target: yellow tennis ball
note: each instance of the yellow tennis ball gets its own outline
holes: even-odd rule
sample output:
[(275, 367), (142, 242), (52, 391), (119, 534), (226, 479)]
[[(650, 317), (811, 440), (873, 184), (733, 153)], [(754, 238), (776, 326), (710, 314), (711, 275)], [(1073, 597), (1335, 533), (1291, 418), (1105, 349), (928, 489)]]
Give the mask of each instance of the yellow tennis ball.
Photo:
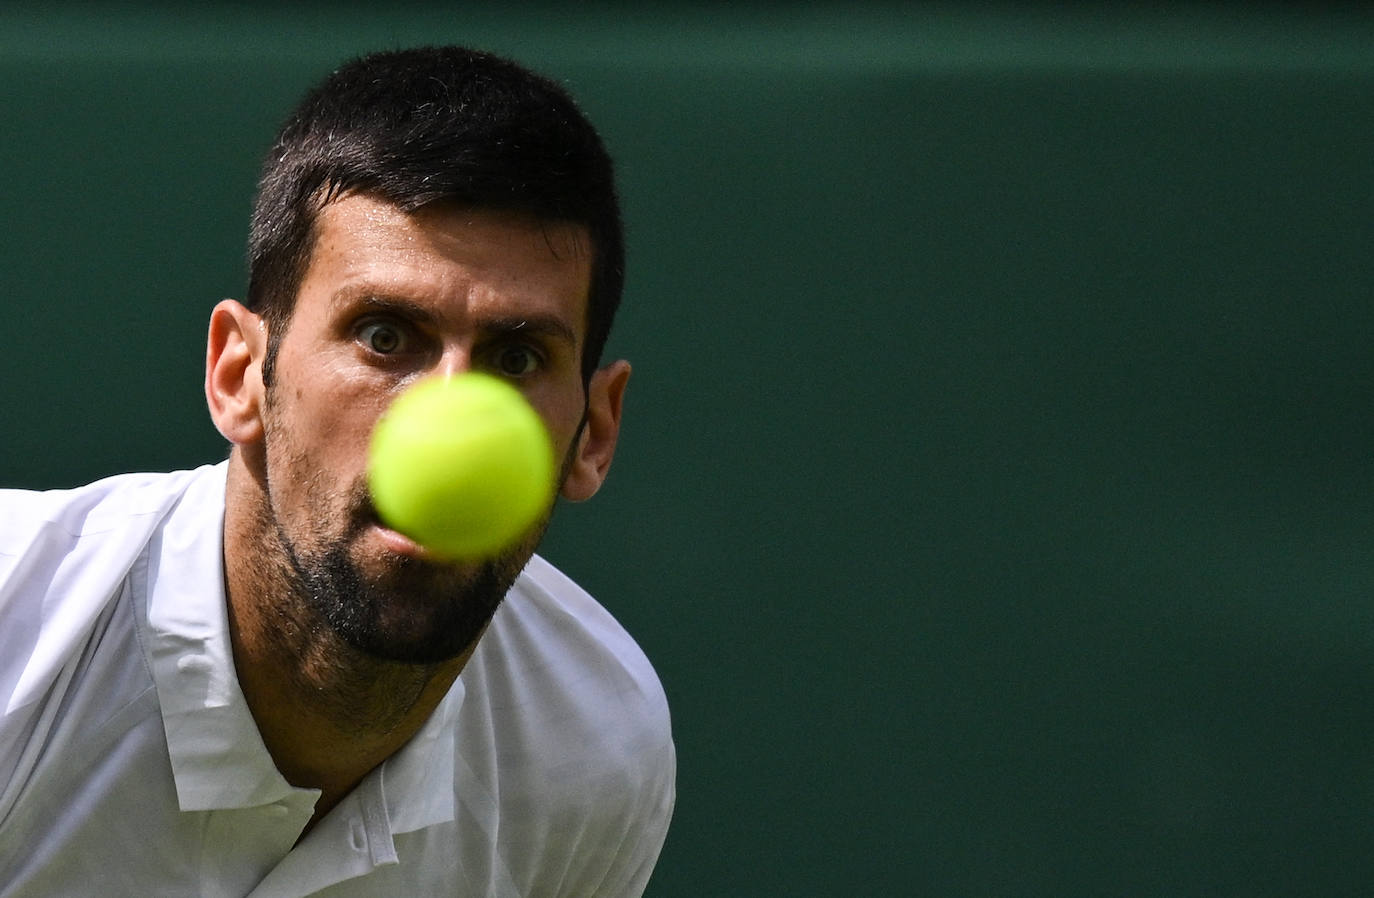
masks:
[(493, 556), (517, 542), (547, 513), (553, 498), (555, 471), (553, 446), (541, 419), (516, 388), (501, 379), (481, 373), (468, 373), (448, 378), (427, 378), (404, 391), (378, 421), (371, 439), (367, 476), (375, 507), (383, 522), (438, 555), (456, 560), (473, 560)]

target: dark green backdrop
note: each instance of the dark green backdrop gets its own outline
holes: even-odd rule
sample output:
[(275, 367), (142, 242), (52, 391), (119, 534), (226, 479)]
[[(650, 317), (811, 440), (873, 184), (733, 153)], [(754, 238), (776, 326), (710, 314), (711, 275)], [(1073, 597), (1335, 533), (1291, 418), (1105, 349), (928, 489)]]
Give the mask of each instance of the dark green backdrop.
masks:
[(376, 12), (335, 6), (187, 13), (179, 7), (0, 14), (0, 97), (5, 337), (0, 355), (0, 483), (62, 487), (119, 471), (187, 467), (223, 454), (200, 395), (204, 325), (213, 302), (243, 293), (242, 246), (256, 162), (281, 114), (308, 84), (347, 54), (392, 45), (455, 40), (509, 53), (566, 81), (601, 126), (621, 165), (632, 252), (628, 299), (612, 349), (636, 362), (623, 445), (611, 482), (593, 504), (563, 509), (545, 552), (612, 607), (654, 657), (673, 704), (680, 757), (679, 813), (649, 895), (1331, 895), (1363, 892), (1374, 875), (1374, 563), (1374, 354), (1374, 29), (1367, 18), (1288, 7), (1179, 7), (1171, 14), (939, 9), (781, 5), (511, 7), (497, 16), (457, 4)]

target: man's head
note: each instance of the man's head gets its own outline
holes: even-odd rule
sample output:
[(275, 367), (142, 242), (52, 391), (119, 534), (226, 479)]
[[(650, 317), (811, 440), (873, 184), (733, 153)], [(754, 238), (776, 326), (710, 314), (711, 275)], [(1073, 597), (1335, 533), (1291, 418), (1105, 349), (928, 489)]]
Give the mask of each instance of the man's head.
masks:
[(560, 86), (505, 59), (459, 47), (433, 47), (373, 54), (342, 66), (305, 97), (280, 131), (264, 163), (253, 212), (249, 246), (250, 276), (246, 305), (268, 322), (272, 345), (264, 374), (270, 384), (276, 348), (286, 328), (315, 243), (317, 218), (322, 207), (348, 194), (367, 193), (408, 213), (438, 203), (490, 211), (520, 212), (540, 221), (578, 224), (588, 229), (593, 255), (582, 369), (584, 380), (597, 368), (620, 299), (624, 276), (623, 235), (611, 161), (595, 130)]
[(309, 95), (284, 128), (266, 167), (254, 216), (252, 281), (247, 305), (225, 299), (212, 313), (207, 353), (206, 396), (217, 427), (234, 445), (226, 497), (226, 560), (233, 604), (235, 577), (276, 569), (282, 576), (246, 589), (269, 600), (295, 594), (303, 632), (322, 622), (354, 647), (378, 658), (431, 664), (470, 646), (537, 544), (543, 523), (509, 554), (474, 565), (443, 564), (379, 521), (365, 488), (366, 448), (377, 419), (401, 392), (421, 378), (482, 369), (512, 381), (541, 416), (563, 461), (561, 495), (576, 502), (594, 495), (607, 473), (617, 440), (628, 363), (598, 361), (621, 288), (623, 252), (609, 161), (594, 132), (560, 90), (507, 62), (461, 49), (428, 49), (366, 58), (341, 69)]

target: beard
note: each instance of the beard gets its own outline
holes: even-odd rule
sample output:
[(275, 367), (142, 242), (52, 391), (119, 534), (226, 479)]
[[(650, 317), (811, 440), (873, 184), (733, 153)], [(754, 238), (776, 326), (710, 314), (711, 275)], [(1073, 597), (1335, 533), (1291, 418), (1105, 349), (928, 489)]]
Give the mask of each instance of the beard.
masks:
[[(264, 537), (275, 532), (277, 568), (303, 617), (294, 625), (313, 629), (321, 625), (350, 647), (375, 660), (413, 665), (433, 665), (456, 658), (471, 648), (484, 631), (541, 540), (552, 516), (553, 505), (518, 544), (496, 556), (476, 563), (453, 564), (420, 557), (393, 555), (371, 564), (361, 565), (350, 549), (379, 519), (363, 477), (338, 493), (321, 483), (319, 467), (295, 444), (283, 420), (276, 383), (268, 383), (263, 442), (267, 527), (258, 530)], [(283, 480), (305, 483), (310, 506), (293, 539), (284, 526), (272, 487)], [(585, 407), (556, 479), (560, 487), (571, 468), (587, 417)], [(342, 520), (342, 532), (326, 530), (329, 519)]]
[[(433, 665), (462, 656), (480, 637), (538, 545), (552, 516), (552, 506), (519, 543), (501, 554), (479, 562), (458, 564), (411, 556), (392, 555), (364, 566), (351, 549), (379, 519), (363, 477), (338, 494), (320, 483), (317, 468), (292, 442), (269, 398), (264, 441), (267, 527), (259, 532), (275, 534), (275, 566), (302, 616), (291, 629), (324, 627), (351, 648), (374, 660), (412, 665)], [(306, 484), (311, 507), (293, 538), (284, 525), (272, 488), (284, 479)], [(574, 438), (558, 477), (560, 485), (567, 475), (578, 440)], [(343, 520), (342, 532), (328, 532), (326, 522)]]
[(306, 553), (293, 543), (277, 523), (277, 534), (289, 570), (291, 587), (311, 618), (323, 624), (347, 645), (376, 660), (416, 665), (437, 664), (460, 656), (480, 637), (533, 551), (536, 538), (500, 556), (477, 564), (458, 567), (411, 557), (397, 557), (381, 573), (365, 573), (349, 552), (349, 539), (330, 541), (322, 550)]

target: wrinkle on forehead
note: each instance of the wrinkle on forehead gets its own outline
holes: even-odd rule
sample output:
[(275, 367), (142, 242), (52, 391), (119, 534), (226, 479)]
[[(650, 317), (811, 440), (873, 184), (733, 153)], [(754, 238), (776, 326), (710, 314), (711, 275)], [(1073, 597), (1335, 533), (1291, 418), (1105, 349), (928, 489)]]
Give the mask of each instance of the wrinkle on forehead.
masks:
[(589, 230), (583, 225), (573, 222), (548, 219), (517, 211), (468, 207), (452, 203), (434, 203), (411, 213), (416, 222), (440, 232), (450, 231), (457, 222), (466, 228), (476, 227), (484, 223), (498, 223), (510, 226), (511, 235), (523, 233), (544, 246), (554, 260), (590, 261), (594, 253)]
[[(457, 263), (463, 271), (496, 275), (495, 282), (535, 286), (539, 282), (550, 283), (549, 279), (582, 285), (579, 295), (563, 297), (585, 307), (590, 289), (593, 242), (585, 226), (569, 222), (551, 221), (512, 211), (469, 208), (452, 204), (433, 204), (411, 213), (368, 194), (353, 194), (334, 201), (323, 209), (318, 223), (314, 262), (320, 263), (330, 256), (343, 264), (342, 271), (353, 277), (401, 275), (421, 281), (442, 281), (446, 277), (434, 263), (436, 258)], [(526, 258), (532, 267), (511, 266), (511, 259)], [(570, 279), (563, 274), (571, 270), (576, 275)]]

